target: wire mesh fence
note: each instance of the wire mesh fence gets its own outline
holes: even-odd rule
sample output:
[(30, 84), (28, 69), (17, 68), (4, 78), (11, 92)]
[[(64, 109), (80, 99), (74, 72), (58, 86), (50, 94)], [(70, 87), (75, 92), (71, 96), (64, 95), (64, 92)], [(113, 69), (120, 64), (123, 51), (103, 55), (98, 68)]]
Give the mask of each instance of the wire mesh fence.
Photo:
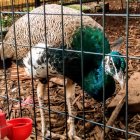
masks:
[[(48, 4), (53, 4), (51, 3), (59, 4), (62, 2), (58, 0), (44, 0), (46, 1), (40, 0), (30, 0), (27, 2), (27, 0), (14, 0), (13, 3), (14, 6), (17, 11), (25, 11), (27, 9), (27, 5), (28, 3), (28, 6), (32, 8), (35, 7), (40, 6), (44, 2)], [(0, 1), (1, 9), (4, 10), (9, 10), (7, 11), (11, 10), (11, 4), (12, 6), (11, 2), (13, 1), (7, 0), (3, 1), (3, 0)], [(63, 3), (63, 5), (70, 4), (75, 4), (80, 2), (77, 0), (64, 0)], [(86, 3), (87, 2), (92, 2), (92, 0), (83, 0), (82, 2)], [(96, 2), (98, 2), (97, 0)]]
[[(140, 35), (139, 21), (140, 13), (136, 8), (138, 3), (134, 1), (133, 5), (127, 0), (123, 9), (120, 1), (111, 1), (113, 0), (104, 1), (98, 5), (94, 2), (77, 1), (78, 7), (74, 7), (70, 8), (69, 5), (63, 6), (64, 1), (59, 1), (58, 5), (46, 4), (46, 1), (42, 1), (42, 6), (37, 8), (30, 8), (32, 2), (28, 0), (24, 2), (26, 6), (24, 10), (17, 10), (21, 2), (17, 2), (17, 8), (15, 5), (15, 1), (11, 1), (10, 6), (10, 11), (1, 7), (0, 16), (0, 29), (1, 33), (0, 48), (1, 65), (0, 68), (0, 110), (6, 113), (6, 118), (10, 119), (22, 117), (30, 117), (33, 121), (33, 129), (30, 138), (35, 140), (44, 139), (93, 139), (97, 140), (102, 139), (140, 139), (140, 116), (139, 112), (140, 96), (139, 90), (140, 52), (140, 43), (139, 39)], [(98, 12), (93, 10), (93, 7), (99, 7), (102, 9)], [(82, 13), (85, 6), (89, 8), (88, 12)], [(105, 6), (109, 2), (109, 8), (106, 12)], [(2, 131), (0, 131), (0, 140), (1, 138)], [(118, 38), (117, 42), (113, 42)], [(124, 82), (126, 86), (122, 86)]]

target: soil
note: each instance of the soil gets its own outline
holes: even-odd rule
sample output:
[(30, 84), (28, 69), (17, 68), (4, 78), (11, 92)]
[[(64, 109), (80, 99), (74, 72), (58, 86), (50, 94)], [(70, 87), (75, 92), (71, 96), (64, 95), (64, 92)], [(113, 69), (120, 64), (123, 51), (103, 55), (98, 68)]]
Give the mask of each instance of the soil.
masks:
[[(6, 74), (3, 70), (0, 70), (0, 105), (0, 109), (6, 113), (7, 118), (9, 117), (10, 119), (20, 117), (20, 116), (29, 117), (33, 119), (33, 132), (29, 139), (35, 139), (36, 135), (38, 140), (42, 139), (41, 138), (41, 133), (40, 112), (38, 106), (38, 102), (36, 92), (37, 80), (33, 80), (33, 84), (31, 79), (25, 76), (23, 68), (19, 68), (20, 73), (20, 77), (13, 76), (16, 72), (16, 65), (11, 65), (13, 66), (6, 70)], [(73, 102), (74, 107), (75, 115), (82, 119), (75, 119), (76, 132), (78, 136), (84, 139), (84, 133), (86, 140), (99, 140), (100, 135), (103, 130), (103, 126), (91, 123), (92, 121), (99, 123), (107, 122), (110, 116), (112, 111), (107, 110), (107, 106), (118, 92), (120, 89), (117, 83), (117, 88), (114, 96), (106, 101), (105, 108), (103, 108), (103, 104), (96, 101), (83, 92), (79, 86), (76, 86), (76, 96)], [(140, 22), (139, 18), (129, 18), (129, 27), (126, 27), (126, 18), (117, 16), (105, 16), (105, 32), (108, 37), (110, 42), (112, 42), (120, 36), (124, 37), (125, 41), (121, 46), (120, 50), (123, 55), (126, 55), (126, 32), (128, 28), (128, 56), (138, 57), (136, 59), (128, 58), (128, 78), (135, 72), (140, 72), (140, 39), (139, 41), (140, 33)], [(44, 98), (45, 117), (49, 128), (52, 132), (60, 134), (64, 134), (66, 130), (66, 115), (64, 115), (65, 111), (64, 89), (63, 86), (50, 82), (49, 85), (49, 93), (47, 92), (48, 88), (46, 88), (46, 94)], [(124, 107), (116, 120), (112, 126), (123, 130), (128, 126), (128, 131), (135, 133), (133, 134), (128, 135), (129, 140), (140, 140), (140, 112), (135, 113), (127, 111), (127, 114)], [(106, 136), (105, 140), (121, 140), (125, 139), (125, 132), (114, 129), (111, 129), (109, 133)], [(121, 2), (122, 1), (108, 0), (110, 7), (110, 11), (107, 13), (125, 13), (126, 9), (124, 8), (122, 11)], [(28, 97), (33, 98), (33, 103), (35, 103), (35, 106), (31, 105), (24, 105), (20, 106), (19, 101), (24, 101)], [(140, 13), (140, 11), (137, 6), (138, 4), (135, 2), (129, 5), (131, 6), (131, 13)], [(100, 16), (93, 16), (94, 19), (102, 25), (103, 18)], [(92, 2), (85, 5), (92, 6)], [(85, 101), (83, 109), (83, 97)], [(84, 124), (83, 117), (86, 121), (84, 126)], [(49, 112), (49, 104), (51, 110)], [(85, 113), (82, 113), (84, 109)], [(19, 77), (19, 82), (17, 81)], [(125, 124), (128, 122), (128, 125)]]

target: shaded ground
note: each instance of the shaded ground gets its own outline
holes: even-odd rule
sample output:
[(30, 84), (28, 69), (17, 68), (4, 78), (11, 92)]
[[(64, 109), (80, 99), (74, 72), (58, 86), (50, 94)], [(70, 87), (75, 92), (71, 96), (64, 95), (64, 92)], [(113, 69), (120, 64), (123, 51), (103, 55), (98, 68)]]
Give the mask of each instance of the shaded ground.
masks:
[[(22, 80), (21, 78), (19, 83), (14, 79), (10, 77), (11, 73), (11, 69), (7, 69), (7, 82), (5, 80), (5, 76), (1, 69), (0, 74), (1, 75), (0, 80), (0, 91), (1, 95), (0, 100), (0, 108), (7, 113), (7, 118), (9, 113), (10, 118), (20, 117), (21, 113), (19, 106), (16, 100), (19, 100), (19, 93), (22, 101), (29, 96), (33, 97), (34, 97), (35, 107), (29, 105), (21, 108), (23, 116), (31, 117), (34, 121), (34, 127), (36, 121), (37, 125), (37, 135), (39, 140), (41, 135), (40, 131), (41, 127), (40, 122), (40, 115), (38, 107), (38, 102), (36, 96), (36, 89), (37, 81), (34, 80), (34, 89), (30, 79)], [(65, 112), (65, 104), (63, 91), (63, 87), (50, 82), (49, 87), (49, 101), (46, 93), (45, 99), (45, 103), (44, 107), (46, 108), (45, 112), (46, 116), (45, 115), (49, 127), (49, 118), (51, 121), (51, 130), (56, 133), (63, 134), (66, 128), (65, 127), (66, 118), (64, 114), (59, 114), (59, 112)], [(94, 139), (98, 140), (102, 127), (95, 125), (88, 121), (93, 121), (101, 123), (103, 122), (103, 109), (102, 104), (97, 102), (93, 99), (84, 94), (85, 101), (84, 106), (85, 114), (85, 119), (88, 120), (85, 124), (85, 135), (87, 140), (94, 140)], [(128, 52), (130, 56), (138, 56), (139, 58), (138, 60), (133, 59), (129, 59), (128, 64), (128, 72), (129, 77), (134, 71), (140, 71), (140, 41), (139, 39), (140, 35), (140, 20), (137, 18), (129, 18), (129, 43)], [(105, 22), (105, 31), (109, 38), (110, 42), (112, 42), (119, 37), (122, 36), (126, 39), (126, 19), (122, 17), (106, 17)], [(140, 113), (136, 113), (128, 112), (128, 130), (136, 133), (140, 135)], [(83, 103), (82, 101), (83, 97), (83, 93), (81, 89), (77, 85), (76, 90), (76, 97), (73, 103), (77, 116), (78, 117), (83, 118)], [(111, 130), (107, 136), (106, 140), (121, 140), (125, 139), (125, 133), (115, 130)], [(114, 123), (113, 127), (119, 128), (121, 129), (125, 129), (125, 109), (123, 109), (117, 120)], [(120, 1), (115, 1), (109, 0), (110, 8), (110, 13), (125, 13), (121, 9)], [(82, 120), (75, 119), (76, 130), (78, 135), (82, 138), (84, 135), (84, 128)], [(105, 114), (105, 122), (110, 118), (111, 112), (106, 109)], [(125, 42), (122, 46), (121, 51), (125, 56), (126, 53), (126, 48)], [(129, 139), (134, 140), (139, 140), (140, 138), (134, 135), (129, 135)], [(96, 21), (102, 24), (102, 17), (93, 17)], [(31, 139), (35, 139), (35, 130), (33, 127), (33, 134), (31, 135)], [(50, 119), (49, 116), (48, 108), (50, 102), (50, 109), (52, 110), (50, 113)], [(15, 65), (12, 68), (12, 75), (16, 70)], [(23, 77), (24, 74), (22, 69), (20, 69), (21, 73), (20, 77)], [(131, 12), (135, 13), (137, 8), (132, 8)], [(5, 98), (4, 98), (7, 92), (9, 101)], [(106, 105), (113, 99), (108, 99)], [(119, 88), (117, 88), (116, 93), (118, 93)], [(20, 89), (19, 91), (18, 84), (20, 84)], [(35, 92), (33, 96), (32, 91)], [(136, 7), (136, 4), (133, 5)], [(91, 3), (87, 5), (91, 5)], [(7, 84), (7, 88), (5, 85)]]

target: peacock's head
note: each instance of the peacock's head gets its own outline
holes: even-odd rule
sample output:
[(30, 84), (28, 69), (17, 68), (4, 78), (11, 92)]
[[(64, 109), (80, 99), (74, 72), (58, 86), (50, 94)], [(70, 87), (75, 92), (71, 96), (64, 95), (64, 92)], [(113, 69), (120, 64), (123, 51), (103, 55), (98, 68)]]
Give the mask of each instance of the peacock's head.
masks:
[(110, 56), (105, 56), (105, 72), (110, 75), (119, 82), (120, 85), (123, 90), (124, 86), (124, 82), (125, 84), (124, 77), (126, 65), (125, 59), (123, 57), (122, 58), (120, 53), (116, 51), (112, 51), (109, 55)]

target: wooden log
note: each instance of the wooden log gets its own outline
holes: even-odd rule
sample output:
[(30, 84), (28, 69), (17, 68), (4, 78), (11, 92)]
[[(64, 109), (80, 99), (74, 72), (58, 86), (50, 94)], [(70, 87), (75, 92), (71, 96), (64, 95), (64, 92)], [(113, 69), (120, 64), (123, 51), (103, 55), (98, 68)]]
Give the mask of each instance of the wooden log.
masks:
[[(128, 111), (131, 112), (140, 112), (140, 106), (139, 108), (140, 104), (140, 72), (136, 72), (132, 74), (128, 82)], [(118, 93), (111, 102), (108, 106), (108, 109), (114, 109), (117, 105), (120, 100), (121, 100), (124, 95), (124, 93)]]

